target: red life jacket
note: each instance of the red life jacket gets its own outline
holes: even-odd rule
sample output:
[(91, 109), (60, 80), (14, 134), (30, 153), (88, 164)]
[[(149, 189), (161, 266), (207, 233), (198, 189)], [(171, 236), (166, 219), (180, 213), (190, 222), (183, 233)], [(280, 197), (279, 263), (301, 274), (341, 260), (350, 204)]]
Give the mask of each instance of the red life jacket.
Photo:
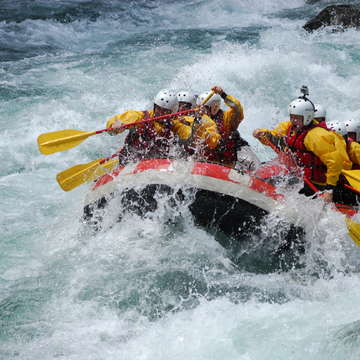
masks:
[(224, 116), (224, 112), (220, 109), (214, 117), (212, 117), (216, 124), (219, 133), (221, 137), (218, 145), (215, 149), (211, 149), (207, 148), (205, 152), (205, 159), (212, 162), (216, 162), (221, 164), (234, 165), (237, 160), (237, 146), (240, 136), (237, 130), (230, 132), (226, 132), (225, 129), (223, 120)]
[[(124, 165), (130, 161), (135, 161), (153, 158), (167, 158), (173, 138), (173, 134), (170, 128), (166, 127), (161, 135), (158, 134), (152, 122), (150, 122), (131, 128), (124, 141), (124, 146), (119, 153), (119, 162)], [(143, 120), (149, 119), (150, 115), (148, 111), (143, 111), (144, 116)]]
[(327, 129), (325, 121), (318, 124), (313, 124), (304, 128), (301, 132), (294, 132), (292, 124), (289, 128), (286, 136), (285, 141), (287, 145), (293, 154), (297, 165), (304, 169), (304, 176), (315, 183), (326, 184), (326, 176), (327, 168), (321, 160), (312, 152), (307, 150), (304, 144), (304, 140), (309, 131), (316, 127), (321, 127)]

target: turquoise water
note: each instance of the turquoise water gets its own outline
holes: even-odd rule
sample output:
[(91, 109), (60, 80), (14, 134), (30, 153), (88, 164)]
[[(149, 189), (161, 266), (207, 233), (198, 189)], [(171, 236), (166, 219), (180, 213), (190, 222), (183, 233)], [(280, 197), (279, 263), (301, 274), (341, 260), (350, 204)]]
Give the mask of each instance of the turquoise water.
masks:
[[(308, 84), (313, 100), (327, 106), (330, 119), (348, 119), (359, 117), (359, 44), (357, 31), (305, 33), (301, 28), (307, 19), (329, 2), (306, 6), (303, 0), (253, 1), (133, 1), (126, 3), (111, 1), (21, 1), (3, 1), (0, 13), (0, 160), (1, 237), (0, 244), (0, 359), (278, 359), (358, 359), (360, 355), (359, 338), (359, 250), (347, 235), (341, 216), (328, 209), (323, 210), (321, 202), (300, 201), (296, 194), (290, 194), (292, 201), (278, 208), (269, 218), (266, 233), (276, 233), (279, 224), (275, 216), (286, 217), (290, 210), (295, 211), (306, 225), (308, 250), (301, 260), (302, 268), (265, 273), (262, 268), (250, 270), (235, 262), (211, 235), (194, 226), (187, 209), (182, 209), (185, 218), (174, 225), (165, 223), (170, 211), (164, 205), (150, 218), (142, 220), (130, 215), (120, 223), (95, 235), (80, 222), (84, 198), (88, 190), (86, 185), (66, 194), (56, 184), (55, 175), (66, 168), (112, 154), (120, 147), (122, 137), (94, 136), (72, 150), (48, 156), (40, 155), (35, 140), (40, 133), (68, 128), (87, 130), (102, 129), (110, 116), (128, 109), (145, 109), (159, 88), (191, 89), (197, 93), (214, 85), (220, 85), (244, 104), (246, 117), (239, 129), (264, 161), (274, 156), (250, 136), (255, 127), (269, 127), (286, 118), (287, 104), (297, 96), (300, 85)], [(245, 248), (243, 253), (251, 255), (253, 248)], [(108, 224), (115, 216), (108, 213)]]

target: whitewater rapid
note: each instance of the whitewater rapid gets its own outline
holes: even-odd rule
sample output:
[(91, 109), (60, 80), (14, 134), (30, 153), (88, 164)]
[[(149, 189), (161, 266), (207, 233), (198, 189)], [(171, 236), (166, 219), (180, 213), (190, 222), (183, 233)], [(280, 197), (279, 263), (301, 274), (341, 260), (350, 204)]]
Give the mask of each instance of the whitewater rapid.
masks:
[(330, 1), (307, 6), (303, 0), (254, 1), (232, 0), (131, 1), (127, 3), (112, 1), (3, 1), (4, 11), (0, 13), (0, 204), (0, 359), (244, 359), (360, 359), (359, 250), (348, 236), (341, 216), (317, 201), (306, 201), (300, 207), (295, 200), (280, 208), (270, 217), (268, 231), (276, 231), (276, 214), (285, 218), (289, 208), (298, 212), (306, 222), (308, 249), (299, 268), (267, 273), (260, 266), (249, 269), (233, 261), (212, 235), (194, 226), (189, 212), (183, 208), (184, 218), (173, 224), (164, 223), (169, 210), (161, 207), (152, 218), (142, 219), (130, 215), (105, 231), (94, 234), (81, 222), (83, 204), (88, 188), (84, 186), (65, 194), (56, 183), (55, 175), (66, 168), (112, 154), (121, 146), (122, 138), (103, 135), (93, 136), (74, 149), (49, 156), (38, 153), (36, 138), (41, 133), (68, 128), (91, 131), (104, 128), (107, 118), (129, 109), (143, 110), (151, 106), (153, 96), (160, 88), (189, 89), (197, 93), (216, 85), (240, 99), (245, 109), (245, 119), (238, 129), (264, 161), (274, 156), (251, 136), (253, 129), (273, 126), (287, 118), (287, 104), (298, 95), (300, 85), (308, 85), (312, 99), (327, 106), (329, 119), (347, 119), (360, 117), (359, 31), (305, 33), (301, 26)]

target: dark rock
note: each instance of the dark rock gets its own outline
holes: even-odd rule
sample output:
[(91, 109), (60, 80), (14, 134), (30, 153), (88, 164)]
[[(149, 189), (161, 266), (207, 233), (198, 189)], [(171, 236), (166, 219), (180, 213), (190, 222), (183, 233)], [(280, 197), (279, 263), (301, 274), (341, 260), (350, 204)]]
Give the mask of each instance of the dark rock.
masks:
[(309, 21), (304, 25), (304, 29), (310, 32), (319, 28), (329, 26), (335, 26), (347, 28), (350, 27), (360, 28), (360, 8), (356, 6), (350, 5), (332, 5), (327, 7), (323, 10), (314, 18)]

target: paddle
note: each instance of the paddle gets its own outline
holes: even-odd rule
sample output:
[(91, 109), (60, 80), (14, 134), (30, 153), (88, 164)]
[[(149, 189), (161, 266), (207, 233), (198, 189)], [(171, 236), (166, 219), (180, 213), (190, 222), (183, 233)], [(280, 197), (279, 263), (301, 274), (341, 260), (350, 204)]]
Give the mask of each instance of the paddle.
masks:
[[(352, 186), (345, 185), (346, 187), (351, 189), (352, 191), (356, 192), (360, 191), (360, 170), (342, 170), (342, 172)], [(352, 239), (356, 245), (360, 246), (360, 224), (354, 221), (348, 216), (346, 216), (345, 221), (349, 234)], [(308, 179), (304, 176), (304, 181), (315, 193), (319, 191), (313, 183)], [(277, 154), (284, 154), (278, 148), (267, 139), (265, 140), (266, 144), (270, 146)], [(294, 164), (295, 162), (291, 155), (292, 154), (288, 154)]]
[(107, 158), (98, 159), (85, 164), (76, 165), (57, 174), (56, 179), (61, 188), (65, 191), (69, 191), (73, 189), (86, 182), (93, 180), (110, 171), (119, 165), (118, 159), (113, 159), (120, 154), (116, 153), (111, 156)]
[(359, 192), (360, 190), (360, 170), (342, 170), (342, 173), (348, 181), (350, 185), (354, 188), (356, 192)]
[[(94, 135), (109, 131), (112, 128), (110, 128), (100, 130), (88, 132), (78, 130), (68, 129), (57, 131), (41, 134), (38, 138), (38, 146), (41, 153), (46, 155), (67, 150), (77, 146), (83, 142), (87, 138)], [(138, 125), (150, 122), (171, 118), (171, 117), (184, 115), (195, 112), (195, 109), (190, 109), (179, 112), (160, 116), (147, 119), (132, 123), (122, 125), (122, 126), (117, 129), (124, 129)]]
[[(108, 158), (103, 158), (96, 160), (90, 162), (85, 164), (76, 165), (59, 173), (56, 178), (61, 188), (65, 191), (69, 191), (73, 189), (86, 182), (93, 180), (119, 165), (117, 160), (110, 160), (119, 155), (119, 153), (115, 153)], [(166, 115), (164, 116), (171, 117), (177, 115), (182, 115), (185, 113), (194, 112), (198, 109), (192, 109), (179, 112), (174, 114)], [(207, 98), (201, 103), (204, 104), (215, 94), (212, 90)], [(156, 117), (149, 120), (154, 121), (162, 117)], [(142, 122), (137, 122), (135, 123), (131, 123), (137, 125)], [(110, 163), (108, 166), (108, 161)], [(99, 168), (100, 164), (102, 166)]]

